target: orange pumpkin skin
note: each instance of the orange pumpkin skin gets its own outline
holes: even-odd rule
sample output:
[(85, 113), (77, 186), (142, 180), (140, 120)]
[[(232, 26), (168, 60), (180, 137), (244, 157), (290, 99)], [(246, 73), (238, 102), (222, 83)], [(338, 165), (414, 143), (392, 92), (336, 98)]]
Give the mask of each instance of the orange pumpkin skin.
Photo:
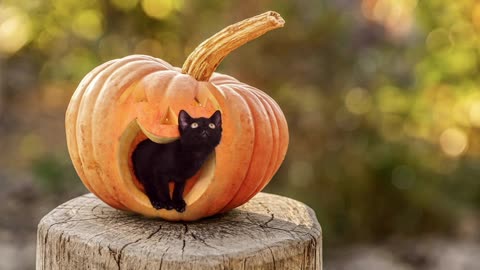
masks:
[[(83, 79), (74, 93), (66, 112), (66, 133), (69, 152), (74, 166), (82, 181), (89, 190), (112, 207), (135, 212), (148, 216), (159, 217), (169, 220), (194, 220), (232, 209), (243, 204), (265, 187), (280, 166), (285, 156), (288, 144), (288, 130), (285, 118), (278, 105), (265, 93), (226, 75), (214, 73), (208, 81), (199, 81), (160, 59), (142, 55), (133, 55), (104, 63), (93, 70)], [(158, 142), (167, 142), (178, 138), (177, 115), (182, 108), (195, 117), (208, 117), (217, 109), (222, 112), (223, 129), (221, 142), (207, 163), (193, 179), (189, 180), (184, 196), (187, 204), (186, 211), (182, 213), (172, 210), (155, 210), (134, 175), (131, 162), (131, 154), (137, 143), (147, 137)]]

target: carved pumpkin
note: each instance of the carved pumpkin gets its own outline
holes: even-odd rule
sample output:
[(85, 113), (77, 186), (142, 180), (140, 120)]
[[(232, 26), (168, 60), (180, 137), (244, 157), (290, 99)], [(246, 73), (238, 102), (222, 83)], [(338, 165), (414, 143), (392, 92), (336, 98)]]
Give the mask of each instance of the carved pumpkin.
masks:
[[(75, 168), (82, 181), (89, 190), (112, 207), (171, 220), (194, 220), (232, 209), (243, 204), (265, 187), (280, 166), (286, 153), (288, 142), (288, 132), (286, 120), (279, 106), (267, 94), (232, 77), (213, 72), (221, 61), (229, 52), (270, 30), (283, 26), (284, 20), (276, 12), (268, 12), (227, 27), (201, 44), (187, 59), (182, 69), (175, 67), (160, 59), (143, 55), (134, 55), (110, 61), (99, 66), (86, 75), (77, 88), (72, 97), (66, 113), (66, 133), (69, 152)], [(184, 194), (187, 205), (185, 213), (154, 209), (133, 172), (131, 155), (137, 144), (148, 137), (159, 144), (169, 142), (179, 138), (177, 115), (182, 108), (194, 117), (209, 117), (216, 109), (222, 112), (223, 131), (221, 143), (196, 175), (188, 181)]]

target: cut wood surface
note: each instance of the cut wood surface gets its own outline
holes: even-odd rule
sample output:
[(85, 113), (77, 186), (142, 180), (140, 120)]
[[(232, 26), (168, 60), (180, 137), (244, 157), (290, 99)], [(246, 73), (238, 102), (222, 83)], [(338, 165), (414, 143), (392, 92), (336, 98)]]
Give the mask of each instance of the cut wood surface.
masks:
[(52, 270), (59, 269), (321, 269), (321, 229), (312, 209), (300, 202), (282, 196), (260, 193), (246, 204), (227, 213), (194, 222), (175, 223), (157, 219), (153, 219), (113, 209), (91, 194), (81, 196), (59, 206), (44, 217), (38, 226), (36, 269)]

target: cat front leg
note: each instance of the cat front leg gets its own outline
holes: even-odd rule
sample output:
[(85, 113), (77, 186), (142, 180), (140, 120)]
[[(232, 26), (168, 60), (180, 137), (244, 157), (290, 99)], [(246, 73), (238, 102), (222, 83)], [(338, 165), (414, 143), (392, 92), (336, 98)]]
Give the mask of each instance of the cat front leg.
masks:
[[(168, 176), (167, 176), (160, 174), (156, 174), (155, 180), (156, 190), (159, 200), (158, 204), (164, 208), (168, 210), (169, 210), (173, 209), (172, 202), (170, 198), (169, 185), (168, 186), (169, 180)], [(161, 208), (156, 208), (159, 209)]]
[(173, 208), (178, 212), (184, 212), (186, 208), (186, 203), (183, 198), (183, 194), (185, 186), (185, 181), (175, 181), (173, 194), (172, 199)]
[(144, 181), (143, 183), (145, 190), (145, 192), (149, 199), (153, 207), (158, 210), (166, 208), (165, 209), (169, 210), (173, 209), (169, 193), (168, 178), (159, 174), (154, 173), (152, 178), (148, 178), (148, 181)]
[(148, 180), (150, 181), (146, 181), (142, 184), (144, 185), (145, 192), (151, 203), (154, 208), (158, 210), (161, 209), (166, 208), (166, 204), (159, 196), (158, 187), (155, 181), (153, 180)]

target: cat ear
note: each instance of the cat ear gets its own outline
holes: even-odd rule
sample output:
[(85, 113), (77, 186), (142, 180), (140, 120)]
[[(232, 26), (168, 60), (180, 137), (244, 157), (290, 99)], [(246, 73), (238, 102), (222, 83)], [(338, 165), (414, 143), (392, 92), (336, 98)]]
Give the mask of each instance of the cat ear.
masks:
[(220, 127), (222, 123), (221, 114), (221, 113), (218, 109), (210, 118), (210, 119), (215, 125), (216, 126)]
[(191, 119), (191, 117), (186, 111), (182, 110), (179, 113), (178, 122), (179, 126), (182, 130), (189, 126)]

